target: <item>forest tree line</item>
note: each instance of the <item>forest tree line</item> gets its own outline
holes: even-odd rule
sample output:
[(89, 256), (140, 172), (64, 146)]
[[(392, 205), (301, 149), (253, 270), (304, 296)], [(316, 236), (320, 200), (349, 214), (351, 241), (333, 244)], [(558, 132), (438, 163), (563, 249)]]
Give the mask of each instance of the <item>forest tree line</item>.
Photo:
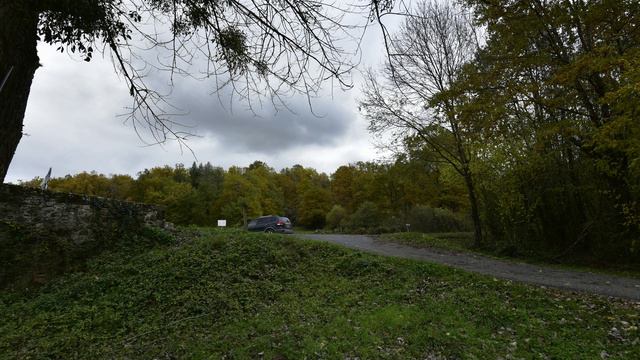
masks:
[[(105, 175), (92, 172), (85, 172), (51, 179), (48, 184), (50, 190), (106, 197), (129, 201), (149, 203), (164, 206), (168, 220), (179, 225), (215, 226), (218, 219), (225, 219), (230, 226), (244, 226), (249, 219), (265, 215), (279, 215), (289, 217), (295, 226), (314, 230), (323, 229), (334, 231), (369, 233), (400, 231), (412, 230), (421, 231), (468, 231), (467, 202), (464, 191), (456, 177), (446, 170), (433, 166), (426, 162), (402, 157), (391, 163), (360, 162), (339, 167), (331, 176), (299, 165), (277, 171), (259, 160), (246, 167), (231, 167), (227, 170), (207, 163), (186, 167), (181, 164), (147, 169), (137, 174), (135, 178), (128, 175)], [(38, 187), (43, 179), (35, 178), (20, 185)]]

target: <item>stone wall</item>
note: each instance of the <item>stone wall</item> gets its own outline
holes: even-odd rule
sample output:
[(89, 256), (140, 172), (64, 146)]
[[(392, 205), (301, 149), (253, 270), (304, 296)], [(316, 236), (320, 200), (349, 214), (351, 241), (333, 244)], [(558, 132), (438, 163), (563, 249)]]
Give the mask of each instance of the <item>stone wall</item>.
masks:
[(52, 233), (67, 236), (76, 244), (102, 237), (105, 232), (126, 230), (146, 225), (164, 227), (164, 212), (160, 207), (152, 205), (120, 201), (111, 199), (67, 193), (60, 193), (7, 184), (0, 184), (0, 222), (14, 224), (34, 233)]
[(44, 283), (56, 275), (68, 271), (81, 270), (89, 259), (105, 250), (125, 247), (132, 248), (146, 246), (156, 240), (159, 233), (151, 227), (166, 228), (169, 224), (164, 221), (164, 212), (162, 208), (145, 204), (126, 202), (98, 197), (47, 191), (0, 183), (0, 265), (0, 289), (8, 286), (29, 287), (34, 283)]

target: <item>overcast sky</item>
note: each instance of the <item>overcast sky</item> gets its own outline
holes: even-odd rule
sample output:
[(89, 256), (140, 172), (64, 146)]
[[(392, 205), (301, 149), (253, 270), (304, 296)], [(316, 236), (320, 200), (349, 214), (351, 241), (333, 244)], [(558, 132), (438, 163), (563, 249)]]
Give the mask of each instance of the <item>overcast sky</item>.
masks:
[[(57, 177), (92, 170), (105, 174), (134, 174), (146, 168), (182, 163), (188, 166), (196, 160), (189, 150), (181, 151), (176, 142), (169, 142), (162, 146), (146, 146), (123, 116), (130, 101), (127, 86), (115, 73), (110, 59), (96, 54), (90, 64), (55, 51), (53, 47), (41, 44), (38, 49), (42, 67), (37, 70), (32, 87), (24, 123), (25, 135), (19, 145), (5, 181), (14, 182), (44, 175), (49, 167), (53, 168), (52, 175)], [(352, 90), (345, 92), (338, 90), (313, 102), (315, 115), (310, 111), (304, 96), (288, 99), (294, 113), (285, 110), (277, 112), (265, 105), (259, 117), (237, 105), (232, 112), (222, 108), (217, 97), (211, 94), (211, 84), (205, 81), (181, 80), (171, 95), (171, 102), (189, 113), (177, 120), (193, 127), (191, 131), (199, 136), (188, 141), (199, 162), (207, 162), (227, 168), (232, 165), (245, 166), (256, 160), (264, 161), (277, 170), (299, 164), (329, 173), (341, 165), (361, 160), (373, 160), (380, 157), (366, 129), (366, 121), (358, 114), (357, 103), (359, 93), (358, 74), (353, 74), (357, 84)], [(377, 66), (383, 62), (382, 40), (378, 28), (371, 27), (364, 42), (362, 66)]]

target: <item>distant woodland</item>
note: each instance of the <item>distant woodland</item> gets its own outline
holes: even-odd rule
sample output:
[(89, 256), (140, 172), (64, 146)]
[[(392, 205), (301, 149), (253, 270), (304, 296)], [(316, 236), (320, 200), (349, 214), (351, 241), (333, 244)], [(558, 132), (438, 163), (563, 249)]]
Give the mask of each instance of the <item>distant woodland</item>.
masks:
[[(406, 231), (406, 224), (411, 224), (409, 229), (419, 231), (467, 231), (470, 227), (467, 214), (468, 204), (463, 186), (453, 173), (419, 160), (410, 160), (404, 157), (392, 163), (360, 162), (338, 168), (331, 176), (299, 165), (277, 171), (260, 161), (256, 161), (246, 168), (232, 167), (227, 170), (209, 164), (193, 164), (190, 168), (182, 165), (158, 167), (142, 171), (134, 178), (128, 175), (105, 175), (91, 172), (50, 179), (49, 190), (85, 194), (162, 205), (166, 209), (168, 220), (180, 225), (215, 226), (218, 219), (226, 219), (230, 226), (241, 226), (249, 219), (268, 214), (288, 216), (297, 227), (352, 232), (370, 233)], [(20, 183), (25, 186), (39, 186), (41, 178)]]

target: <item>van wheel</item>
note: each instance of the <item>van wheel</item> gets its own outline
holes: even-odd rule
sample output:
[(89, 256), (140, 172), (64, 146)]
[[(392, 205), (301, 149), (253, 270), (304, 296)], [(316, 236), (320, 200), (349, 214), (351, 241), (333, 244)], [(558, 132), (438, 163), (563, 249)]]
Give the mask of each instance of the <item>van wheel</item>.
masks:
[(275, 231), (273, 229), (269, 228), (265, 230), (265, 233), (272, 233)]

